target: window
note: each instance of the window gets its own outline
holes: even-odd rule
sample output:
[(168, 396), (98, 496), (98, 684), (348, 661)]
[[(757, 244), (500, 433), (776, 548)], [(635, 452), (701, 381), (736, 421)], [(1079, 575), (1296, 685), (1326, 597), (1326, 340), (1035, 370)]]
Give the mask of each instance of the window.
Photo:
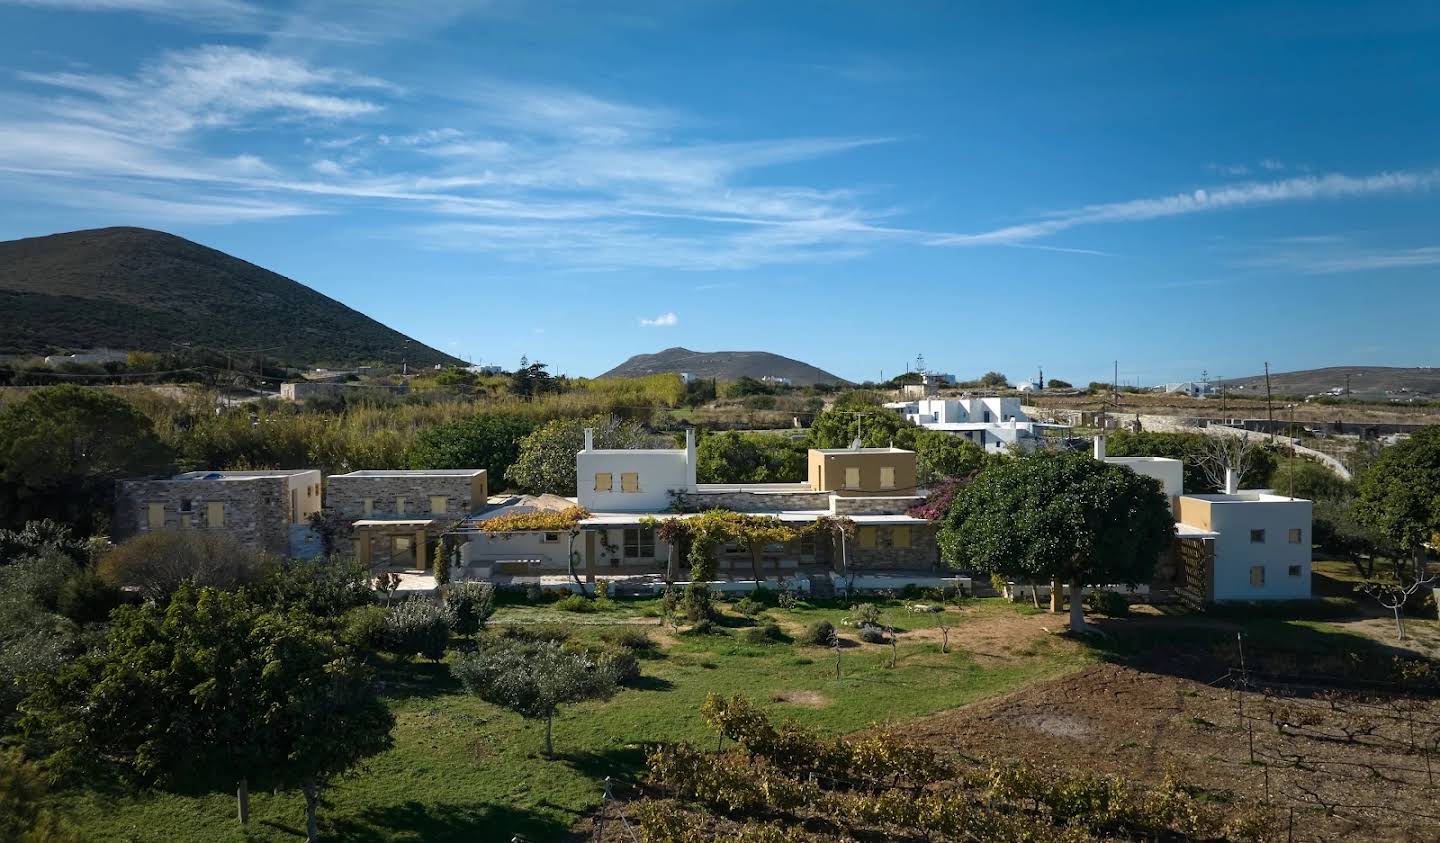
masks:
[(880, 489), (895, 489), (895, 468), (891, 466), (882, 466), (880, 470)]
[(190, 513), (181, 513), (180, 518), (180, 527), (183, 529), (190, 529), (193, 525), (193, 515)]
[(857, 531), (858, 541), (861, 548), (872, 548), (876, 546), (876, 528), (872, 527), (860, 527)]
[(655, 559), (655, 542), (654, 529), (647, 527), (624, 529), (623, 558), (628, 559)]
[(860, 469), (857, 467), (846, 467), (844, 470), (844, 489), (860, 489)]
[(808, 531), (800, 535), (798, 552), (801, 557), (811, 557), (815, 556), (817, 549), (816, 541), (814, 533)]
[(1302, 529), (1298, 528), (1293, 528), (1288, 530), (1288, 542), (1292, 544), (1298, 544), (1302, 543)]
[(430, 512), (433, 514), (445, 514), (447, 511), (448, 499), (444, 496), (429, 496)]
[(1290, 565), (1288, 568), (1288, 573), (1290, 577), (1298, 577), (1302, 576), (1302, 565)]
[(613, 490), (612, 474), (608, 472), (595, 473), (595, 483), (594, 487), (596, 491), (604, 491), (608, 492)]
[(407, 498), (403, 496), (397, 496), (395, 499), (395, 513), (398, 515), (404, 515), (406, 511)]
[(220, 502), (211, 502), (206, 504), (206, 517), (207, 525), (212, 528), (219, 528), (224, 526), (224, 504)]
[(907, 548), (911, 546), (911, 541), (910, 528), (907, 526), (899, 526), (892, 529), (892, 546), (899, 548)]
[(165, 521), (165, 505), (162, 503), (151, 503), (148, 505), (147, 518), (147, 525), (149, 529), (163, 529)]
[(1266, 531), (1263, 529), (1252, 529), (1250, 532), (1250, 543), (1265, 543), (1266, 539)]
[(368, 516), (374, 513), (374, 498), (370, 497), (365, 497), (362, 502), (362, 509), (363, 515)]
[(625, 493), (640, 492), (639, 477), (638, 473), (631, 472), (621, 473), (621, 491)]
[(1249, 582), (1251, 586), (1257, 587), (1264, 586), (1265, 582), (1265, 566), (1261, 565), (1250, 566)]
[(560, 533), (556, 532), (544, 532), (541, 539), (542, 543), (558, 543), (560, 540)]
[(193, 511), (193, 501), (188, 498), (181, 498), (178, 512), (188, 513)]

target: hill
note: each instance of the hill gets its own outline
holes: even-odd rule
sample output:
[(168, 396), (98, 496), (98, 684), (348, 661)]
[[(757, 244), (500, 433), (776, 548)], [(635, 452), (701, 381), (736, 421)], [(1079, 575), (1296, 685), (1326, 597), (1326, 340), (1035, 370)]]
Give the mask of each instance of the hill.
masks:
[[(1440, 368), (1414, 367), (1339, 366), (1290, 372), (1272, 373), (1270, 377), (1272, 393), (1283, 395), (1312, 395), (1345, 388), (1349, 376), (1349, 388), (1352, 395), (1371, 398), (1440, 395)], [(1263, 374), (1223, 381), (1227, 389), (1264, 394), (1265, 378)]]
[(0, 242), (0, 354), (46, 354), (94, 348), (169, 352), (174, 344), (187, 343), (213, 349), (266, 349), (265, 356), (293, 365), (399, 362), (402, 344), (409, 342), (405, 355), (412, 365), (460, 362), (302, 284), (235, 257), (164, 232), (135, 228), (105, 228)]
[(788, 378), (795, 386), (822, 384), (843, 385), (849, 382), (821, 369), (787, 357), (766, 352), (746, 351), (699, 352), (675, 346), (654, 354), (637, 354), (598, 377), (634, 377), (659, 373), (688, 373), (698, 378), (711, 378), (724, 381), (733, 381), (745, 377), (759, 379), (768, 376)]

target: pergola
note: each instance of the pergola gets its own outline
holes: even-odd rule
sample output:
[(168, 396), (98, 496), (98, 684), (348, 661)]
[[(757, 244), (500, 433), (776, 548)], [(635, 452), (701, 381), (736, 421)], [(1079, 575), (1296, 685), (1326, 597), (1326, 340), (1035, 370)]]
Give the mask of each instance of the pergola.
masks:
[[(356, 558), (367, 567), (377, 562), (393, 564), (403, 560), (408, 567), (423, 570), (429, 566), (427, 548), (432, 529), (437, 523), (436, 519), (362, 519), (353, 523)], [(395, 551), (402, 541), (409, 545), (411, 558), (397, 560)], [(382, 559), (375, 559), (373, 544), (377, 538), (384, 541), (385, 550)]]

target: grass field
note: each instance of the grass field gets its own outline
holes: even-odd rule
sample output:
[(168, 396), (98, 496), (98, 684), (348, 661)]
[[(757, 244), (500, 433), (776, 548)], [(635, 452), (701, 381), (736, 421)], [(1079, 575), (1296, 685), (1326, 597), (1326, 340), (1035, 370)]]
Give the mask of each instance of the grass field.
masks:
[[(700, 637), (674, 636), (645, 614), (656, 609), (654, 601), (617, 601), (608, 613), (573, 615), (542, 607), (504, 606), (492, 624), (564, 621), (583, 639), (614, 623), (647, 624), (661, 647), (642, 663), (644, 677), (609, 701), (565, 709), (555, 723), (556, 760), (541, 758), (543, 727), (467, 695), (450, 674), (448, 664), (385, 665), (386, 693), (397, 719), (394, 748), (326, 791), (320, 826), (329, 839), (353, 841), (509, 841), (515, 834), (528, 841), (561, 839), (597, 805), (606, 775), (623, 781), (641, 768), (645, 746), (667, 740), (711, 741), (696, 712), (707, 694), (742, 692), (776, 712), (832, 733), (855, 731), (873, 723), (903, 721), (991, 697), (1080, 668), (1094, 660), (1081, 646), (1047, 632), (1062, 625), (1052, 617), (998, 600), (980, 600), (946, 612), (952, 624), (949, 653), (941, 654), (934, 616), (912, 614), (899, 602), (884, 603), (884, 620), (900, 630), (897, 666), (890, 669), (891, 647), (851, 641), (841, 652), (841, 678), (836, 679), (834, 650), (795, 643), (745, 644), (734, 627), (746, 622), (732, 615), (721, 635)], [(303, 801), (298, 793), (252, 793), (251, 822), (244, 831), (235, 820), (232, 795), (127, 794), (99, 788), (61, 793), (62, 807), (92, 839), (117, 841), (290, 841), (303, 831)], [(767, 613), (793, 635), (820, 618), (840, 624), (848, 609), (804, 606)]]

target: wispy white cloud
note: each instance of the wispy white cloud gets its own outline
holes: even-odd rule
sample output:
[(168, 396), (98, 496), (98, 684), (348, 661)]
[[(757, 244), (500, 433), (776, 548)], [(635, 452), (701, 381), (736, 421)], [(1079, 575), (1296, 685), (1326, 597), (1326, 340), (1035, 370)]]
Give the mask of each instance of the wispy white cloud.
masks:
[(667, 312), (653, 318), (641, 318), (639, 322), (641, 326), (650, 327), (672, 327), (678, 324), (678, 317), (676, 313), (672, 312)]
[(969, 246), (1023, 243), (1082, 226), (1122, 222), (1135, 222), (1194, 214), (1295, 202), (1339, 199), (1430, 190), (1440, 185), (1440, 170), (1388, 172), (1359, 177), (1336, 173), (1319, 176), (1305, 176), (1269, 182), (1249, 182), (1164, 196), (1090, 205), (1043, 214), (1040, 219), (972, 234), (947, 235), (930, 241), (935, 244)]
[(1249, 267), (1280, 269), (1308, 274), (1333, 274), (1435, 266), (1440, 266), (1440, 246), (1424, 246), (1412, 248), (1390, 249), (1328, 249), (1316, 251), (1293, 251), (1255, 257), (1241, 262)]
[(261, 7), (243, 0), (0, 0), (0, 4), (8, 4), (77, 12), (126, 12), (173, 18), (218, 29), (252, 31), (258, 28), (270, 18), (270, 14)]

